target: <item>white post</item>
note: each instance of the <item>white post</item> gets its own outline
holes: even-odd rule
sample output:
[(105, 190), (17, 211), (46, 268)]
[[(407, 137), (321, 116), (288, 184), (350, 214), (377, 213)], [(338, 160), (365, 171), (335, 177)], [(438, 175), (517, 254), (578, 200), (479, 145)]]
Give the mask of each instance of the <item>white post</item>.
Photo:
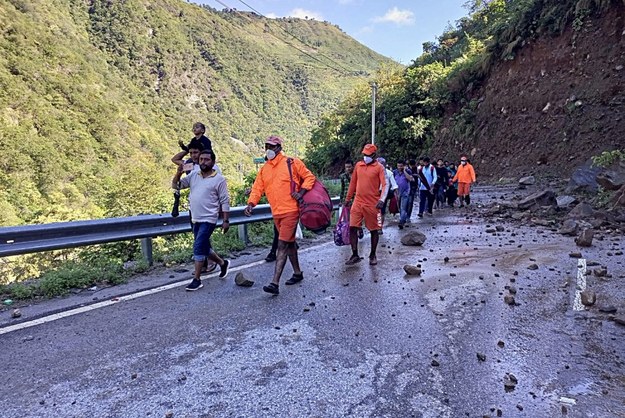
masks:
[(372, 109), (371, 130), (371, 143), (375, 145), (375, 123), (376, 101), (377, 84), (374, 81), (371, 85), (372, 89)]

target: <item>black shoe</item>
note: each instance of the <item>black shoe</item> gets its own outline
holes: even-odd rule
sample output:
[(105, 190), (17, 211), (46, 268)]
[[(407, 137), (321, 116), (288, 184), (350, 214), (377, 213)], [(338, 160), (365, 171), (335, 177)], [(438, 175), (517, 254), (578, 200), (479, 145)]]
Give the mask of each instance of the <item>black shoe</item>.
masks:
[(277, 257), (276, 258), (276, 253), (272, 252), (271, 252), (265, 257), (265, 261), (268, 262), (272, 262), (276, 261)]
[(404, 227), (404, 225), (400, 223), (399, 225), (398, 223), (398, 227), (401, 231)]
[(424, 215), (420, 213), (416, 216), (418, 216), (418, 218), (422, 218), (423, 216)]
[(264, 286), (263, 287), (263, 291), (274, 295), (278, 295), (279, 293), (279, 286), (273, 283), (268, 284), (270, 285)]
[(189, 285), (186, 286), (185, 290), (188, 291), (193, 291), (201, 289), (203, 286), (202, 281), (194, 278)]
[(230, 261), (226, 259), (224, 259), (224, 264), (220, 266), (221, 270), (219, 276), (221, 278), (225, 278), (228, 273)]
[(304, 279), (303, 274), (303, 272), (298, 275), (299, 274), (293, 274), (292, 277), (285, 282), (286, 285), (293, 285), (303, 280)]

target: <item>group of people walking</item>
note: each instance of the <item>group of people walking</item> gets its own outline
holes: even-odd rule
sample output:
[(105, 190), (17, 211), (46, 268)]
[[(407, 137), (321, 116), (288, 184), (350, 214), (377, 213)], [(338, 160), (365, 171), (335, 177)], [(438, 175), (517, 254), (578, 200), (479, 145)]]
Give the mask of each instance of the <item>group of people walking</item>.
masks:
[[(220, 266), (219, 278), (225, 278), (228, 273), (230, 261), (219, 256), (211, 246), (211, 237), (221, 216), (222, 222), (222, 231), (227, 232), (229, 228), (230, 199), (226, 180), (216, 163), (217, 159), (210, 140), (205, 135), (205, 126), (199, 122), (193, 125), (194, 136), (188, 144), (180, 143), (182, 150), (171, 159), (179, 167), (171, 183), (174, 190), (190, 188), (189, 199), (190, 215), (194, 237), (193, 253), (194, 265), (194, 277), (185, 290), (194, 291), (203, 287), (201, 274)], [(300, 282), (304, 277), (299, 264), (296, 240), (296, 232), (299, 220), (299, 203), (304, 195), (312, 188), (316, 178), (300, 159), (287, 157), (282, 150), (283, 139), (277, 136), (270, 136), (265, 141), (265, 163), (261, 168), (252, 187), (244, 213), (249, 217), (264, 194), (271, 207), (277, 239), (277, 246), (274, 257), (276, 262), (273, 278), (262, 290), (273, 295), (279, 295), (279, 282), (287, 260), (291, 263), (293, 274), (285, 283), (291, 285)], [(292, 180), (296, 185), (291, 191)]]
[[(376, 253), (387, 205), (394, 199), (400, 213), (399, 229), (410, 221), (415, 199), (419, 199), (418, 218), (431, 213), (435, 204), (453, 206), (457, 195), (460, 199), (460, 207), (470, 203), (470, 185), (475, 182), (475, 171), (464, 155), (458, 167), (440, 160), (434, 166), (427, 156), (418, 160), (398, 161), (396, 169), (391, 172), (383, 158), (378, 157), (378, 147), (368, 143), (362, 150), (362, 160), (354, 164), (352, 160), (345, 162), (345, 171), (340, 175), (342, 210), (349, 210), (350, 242), (352, 253), (344, 264), (353, 265), (362, 261), (358, 250), (359, 238), (363, 237), (363, 224), (370, 232), (371, 242), (368, 263), (374, 267), (378, 263)], [(179, 167), (172, 181), (172, 187), (177, 190), (190, 188), (189, 198), (190, 214), (194, 238), (193, 255), (195, 268), (193, 279), (185, 289), (191, 291), (202, 288), (201, 273), (220, 267), (219, 277), (225, 278), (231, 261), (221, 257), (213, 250), (210, 238), (221, 216), (223, 232), (228, 232), (230, 203), (227, 183), (216, 163), (217, 159), (210, 140), (206, 137), (204, 124), (196, 123), (193, 127), (194, 136), (188, 144), (180, 143), (182, 150), (171, 159)], [(283, 139), (272, 134), (265, 141), (265, 164), (260, 168), (250, 192), (244, 212), (249, 217), (264, 194), (267, 199), (273, 215), (276, 244), (266, 261), (276, 261), (273, 278), (262, 290), (276, 296), (280, 290), (280, 279), (287, 261), (291, 264), (294, 273), (284, 284), (292, 285), (304, 280), (304, 274), (299, 263), (296, 233), (299, 221), (299, 207), (303, 197), (315, 184), (316, 178), (300, 159), (287, 157), (283, 150)]]
[[(436, 165), (432, 163), (429, 157), (425, 156), (418, 159), (402, 160), (398, 161), (395, 169), (391, 170), (383, 157), (378, 157), (376, 162), (384, 168), (385, 187), (380, 189), (384, 192), (381, 213), (383, 223), (387, 208), (393, 213), (399, 213), (399, 229), (403, 229), (404, 225), (410, 221), (415, 201), (418, 199), (418, 212), (417, 217), (421, 218), (425, 215), (433, 215), (433, 208), (454, 207), (459, 199), (459, 208), (470, 204), (470, 185), (476, 181), (475, 171), (465, 155), (461, 157), (459, 166), (441, 159), (436, 160)], [(355, 167), (352, 159), (345, 162), (344, 171), (339, 177), (341, 181), (341, 201), (343, 205), (347, 200), (347, 193)]]

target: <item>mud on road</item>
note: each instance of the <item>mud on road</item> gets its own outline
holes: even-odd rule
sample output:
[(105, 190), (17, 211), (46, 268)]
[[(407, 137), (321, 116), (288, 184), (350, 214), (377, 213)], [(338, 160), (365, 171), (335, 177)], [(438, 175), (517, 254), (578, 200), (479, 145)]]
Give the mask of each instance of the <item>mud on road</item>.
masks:
[[(329, 243), (303, 249), (301, 260), (306, 279), (296, 286), (281, 286), (281, 296), (271, 297), (259, 290), (269, 279), (274, 265), (261, 263), (244, 269), (257, 282), (250, 288), (235, 287), (232, 272), (226, 281), (210, 277), (201, 291), (189, 294), (180, 287), (37, 326), (0, 335), (0, 357), (6, 377), (0, 400), (0, 412), (14, 417), (97, 416), (340, 417), (486, 417), (625, 417), (625, 327), (613, 320), (625, 312), (625, 274), (623, 253), (625, 242), (621, 234), (599, 230), (591, 247), (579, 249), (571, 238), (556, 233), (557, 225), (514, 219), (490, 209), (511, 190), (480, 188), (470, 209), (440, 209), (431, 217), (413, 221), (401, 232), (390, 218), (381, 239), (377, 265), (343, 266), (351, 251)], [(401, 236), (419, 230), (428, 237), (422, 247), (406, 247), (399, 242)], [(590, 307), (579, 303), (582, 285), (596, 293), (596, 302)], [(421, 276), (405, 276), (404, 264), (421, 265)], [(234, 262), (235, 266), (262, 258), (262, 252)], [(368, 236), (360, 243), (362, 255), (368, 253)]]

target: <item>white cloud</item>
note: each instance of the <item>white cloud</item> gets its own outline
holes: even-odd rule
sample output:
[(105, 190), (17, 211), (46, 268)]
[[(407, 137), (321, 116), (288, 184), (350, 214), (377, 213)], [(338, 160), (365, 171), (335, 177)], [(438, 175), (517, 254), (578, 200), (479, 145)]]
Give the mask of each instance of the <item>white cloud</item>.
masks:
[(277, 19), (279, 16), (274, 13), (267, 13), (265, 16), (268, 18), (273, 19)]
[(391, 8), (393, 9), (388, 10), (384, 16), (378, 16), (373, 18), (373, 22), (380, 23), (393, 23), (399, 25), (412, 25), (415, 21), (413, 12), (409, 10), (400, 10), (396, 7)]
[(346, 5), (354, 2), (356, 0), (338, 0), (338, 3), (342, 5)]
[(296, 8), (289, 13), (289, 16), (292, 17), (304, 19), (306, 18), (310, 19), (314, 19), (320, 21), (324, 21), (323, 16), (319, 13), (312, 11), (300, 8)]

